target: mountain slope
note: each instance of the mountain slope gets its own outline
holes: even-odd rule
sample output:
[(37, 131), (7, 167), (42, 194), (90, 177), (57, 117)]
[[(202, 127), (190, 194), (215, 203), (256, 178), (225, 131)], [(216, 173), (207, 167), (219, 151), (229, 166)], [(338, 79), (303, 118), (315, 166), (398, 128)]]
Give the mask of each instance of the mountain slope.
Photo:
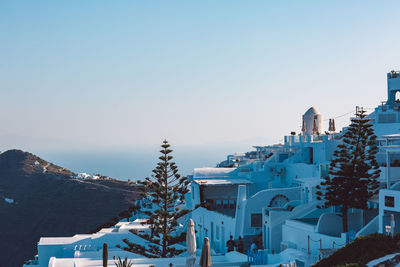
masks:
[(51, 236), (70, 236), (80, 233), (87, 233), (106, 223), (128, 208), (139, 195), (134, 186), (127, 182), (115, 180), (82, 180), (72, 179), (73, 172), (52, 164), (31, 154), (18, 150), (11, 150), (0, 154), (0, 256), (5, 267), (22, 266), (24, 260), (32, 259), (36, 252), (36, 244), (40, 237)]
[[(357, 237), (354, 241), (347, 245), (339, 249), (334, 253), (330, 256), (321, 260), (312, 266), (318, 267), (333, 266), (331, 267), (350, 266), (354, 267), (357, 266), (365, 266), (369, 262), (389, 254), (395, 253), (400, 251), (400, 235), (395, 234), (394, 238), (389, 236), (375, 233), (367, 236)], [(392, 265), (381, 265), (384, 266), (394, 266)]]

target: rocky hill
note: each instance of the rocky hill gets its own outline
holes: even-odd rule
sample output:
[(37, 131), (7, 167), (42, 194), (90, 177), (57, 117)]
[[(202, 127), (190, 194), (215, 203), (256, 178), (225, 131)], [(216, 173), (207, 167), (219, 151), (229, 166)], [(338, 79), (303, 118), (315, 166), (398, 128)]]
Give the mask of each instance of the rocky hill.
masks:
[(89, 233), (118, 216), (121, 212), (126, 211), (139, 196), (137, 189), (134, 184), (113, 179), (85, 180), (73, 179), (74, 173), (69, 170), (50, 163), (32, 154), (18, 150), (10, 150), (0, 154), (0, 255), (2, 259), (0, 266), (8, 267), (21, 266), (25, 260), (32, 259), (36, 252), (36, 244), (40, 237), (53, 236), (70, 236), (81, 233)]

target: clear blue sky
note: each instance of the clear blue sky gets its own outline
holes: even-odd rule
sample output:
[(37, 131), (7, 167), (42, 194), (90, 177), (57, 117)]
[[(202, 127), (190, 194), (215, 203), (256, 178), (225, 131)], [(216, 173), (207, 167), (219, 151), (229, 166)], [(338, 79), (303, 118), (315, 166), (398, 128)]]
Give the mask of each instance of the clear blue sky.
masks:
[[(24, 148), (31, 142), (39, 146), (49, 144), (55, 149), (70, 147), (116, 147), (159, 144), (164, 137), (177, 145), (193, 145), (243, 142), (256, 145), (276, 143), (287, 133), (300, 130), (302, 114), (311, 106), (315, 106), (327, 118), (338, 116), (352, 110), (357, 105), (373, 107), (386, 98), (386, 72), (400, 68), (398, 16), (400, 1), (141, 1), (11, 1), (0, 1), (0, 136), (4, 136), (1, 148), (14, 143)], [(339, 126), (347, 123), (347, 117), (336, 120)]]

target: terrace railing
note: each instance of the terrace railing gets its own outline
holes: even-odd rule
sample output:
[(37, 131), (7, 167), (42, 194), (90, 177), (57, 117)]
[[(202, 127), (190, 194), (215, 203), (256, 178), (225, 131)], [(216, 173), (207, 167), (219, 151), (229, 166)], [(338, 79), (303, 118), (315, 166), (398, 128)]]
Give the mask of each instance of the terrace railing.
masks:
[(253, 265), (266, 265), (268, 262), (268, 256), (267, 251), (263, 250), (258, 250), (257, 252), (253, 251), (249, 250), (251, 251), (248, 251), (248, 262), (252, 264)]

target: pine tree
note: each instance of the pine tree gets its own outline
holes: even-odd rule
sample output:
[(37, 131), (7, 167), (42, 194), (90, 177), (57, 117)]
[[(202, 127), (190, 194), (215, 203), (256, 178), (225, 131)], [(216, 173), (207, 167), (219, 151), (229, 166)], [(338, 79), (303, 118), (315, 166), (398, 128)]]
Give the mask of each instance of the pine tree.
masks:
[(183, 250), (175, 249), (173, 245), (186, 239), (184, 233), (177, 237), (178, 218), (187, 214), (189, 211), (178, 206), (183, 203), (185, 194), (189, 192), (188, 187), (189, 182), (186, 177), (181, 177), (178, 173), (178, 168), (175, 162), (171, 162), (173, 158), (170, 154), (172, 151), (168, 142), (164, 139), (160, 153), (159, 162), (153, 172), (152, 177), (139, 182), (142, 186), (142, 197), (152, 203), (156, 210), (143, 212), (149, 217), (152, 235), (139, 235), (152, 243), (147, 247), (132, 243), (126, 239), (122, 240), (129, 246), (122, 249), (143, 255), (147, 257), (159, 258), (172, 257), (183, 252)]
[(377, 179), (380, 173), (379, 167), (375, 157), (378, 150), (376, 143), (376, 138), (372, 126), (367, 118), (364, 110), (357, 108), (355, 118), (352, 118), (350, 126), (345, 131), (343, 138), (343, 143), (339, 144), (334, 154), (334, 158), (330, 164), (329, 176), (323, 178), (324, 180), (318, 188), (317, 195), (317, 199), (324, 202), (319, 208), (326, 208), (332, 206), (337, 206), (341, 208), (342, 223), (344, 232), (348, 232), (348, 225), (347, 221), (348, 213), (349, 208), (366, 209), (368, 199), (376, 193), (378, 188), (378, 183)]

